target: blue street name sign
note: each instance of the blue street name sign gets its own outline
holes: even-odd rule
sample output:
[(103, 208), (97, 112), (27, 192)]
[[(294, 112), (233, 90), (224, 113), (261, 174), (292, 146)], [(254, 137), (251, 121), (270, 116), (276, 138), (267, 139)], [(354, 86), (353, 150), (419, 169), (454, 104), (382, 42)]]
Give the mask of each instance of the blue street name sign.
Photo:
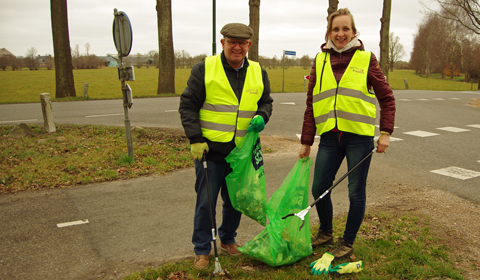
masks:
[(287, 55), (296, 56), (296, 51), (284, 51), (284, 54)]

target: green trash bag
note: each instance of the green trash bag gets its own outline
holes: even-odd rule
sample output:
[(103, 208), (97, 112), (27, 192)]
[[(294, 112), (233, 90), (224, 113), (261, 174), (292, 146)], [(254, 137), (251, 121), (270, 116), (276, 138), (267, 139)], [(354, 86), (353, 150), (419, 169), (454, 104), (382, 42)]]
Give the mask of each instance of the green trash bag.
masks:
[(292, 213), (296, 213), (307, 208), (308, 204), (309, 176), (309, 169), (312, 164), (312, 160), (308, 157), (300, 158), (284, 180), (280, 188), (273, 194), (268, 203), (267, 210), (267, 215), (269, 223), (263, 231), (243, 246), (238, 249), (242, 252), (271, 266), (289, 265), (312, 254), (309, 215), (304, 216), (305, 224), (300, 231), (299, 229), (302, 223), (301, 219), (295, 216), (284, 219), (281, 218)]
[(265, 226), (266, 224), (266, 212), (267, 204), (265, 180), (263, 161), (263, 156), (260, 142), (259, 133), (250, 130), (233, 151), (226, 157), (226, 161), (231, 164), (232, 172), (226, 178), (226, 182), (230, 199), (233, 207), (247, 216)]

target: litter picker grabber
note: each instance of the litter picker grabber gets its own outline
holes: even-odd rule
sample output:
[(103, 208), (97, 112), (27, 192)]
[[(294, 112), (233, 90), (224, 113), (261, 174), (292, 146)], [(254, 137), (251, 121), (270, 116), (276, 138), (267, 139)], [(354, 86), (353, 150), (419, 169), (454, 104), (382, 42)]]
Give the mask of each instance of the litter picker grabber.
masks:
[(338, 180), (318, 198), (305, 209), (297, 213), (291, 213), (281, 218), (284, 219), (291, 216), (295, 216), (301, 219), (302, 223), (299, 229), (300, 231), (303, 226), (304, 226), (305, 222), (304, 218), (305, 216), (311, 208), (334, 188), (344, 179), (354, 170), (368, 158), (378, 149), (374, 148), (371, 152), (362, 159), (351, 169)]
[(212, 206), (211, 201), (210, 190), (208, 180), (207, 164), (206, 157), (206, 151), (204, 151), (202, 159), (205, 175), (206, 184), (208, 200), (209, 208), (211, 223), (212, 237), (214, 246), (215, 260), (215, 267), (214, 272), (210, 275), (210, 279), (212, 279), (216, 273), (224, 273), (230, 280), (230, 277), (226, 270), (222, 270), (219, 260), (216, 242), (216, 232), (217, 230), (214, 221)]

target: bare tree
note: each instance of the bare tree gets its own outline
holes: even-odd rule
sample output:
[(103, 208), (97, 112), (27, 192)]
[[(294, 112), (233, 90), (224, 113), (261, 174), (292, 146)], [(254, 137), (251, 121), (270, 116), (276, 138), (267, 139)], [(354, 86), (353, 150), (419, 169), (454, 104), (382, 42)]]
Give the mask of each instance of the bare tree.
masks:
[(248, 57), (249, 59), (254, 61), (258, 61), (259, 55), (259, 29), (260, 11), (259, 13), (260, 5), (260, 0), (249, 0), (249, 26), (253, 29), (254, 33), (251, 39), (252, 43), (249, 50)]
[(32, 47), (28, 49), (27, 52), (25, 59), (25, 67), (26, 65), (29, 69), (30, 70), (38, 70), (37, 56), (37, 52), (36, 48)]
[(388, 78), (389, 44), (390, 25), (391, 5), (391, 0), (384, 0), (383, 10), (382, 14), (382, 18), (380, 19), (381, 23), (380, 38), (380, 66), (385, 76)]
[(55, 98), (76, 97), (72, 65), (72, 59), (69, 38), (68, 23), (67, 8), (67, 4), (66, 0), (51, 0), (51, 12), (52, 34), (54, 46), (55, 69), (56, 87), (56, 91)]
[(311, 67), (312, 66), (312, 62), (313, 62), (311, 58), (307, 55), (305, 55), (301, 57), (300, 61), (300, 65), (305, 69), (307, 69)]
[(168, 93), (175, 93), (175, 66), (173, 41), (172, 26), (171, 0), (157, 0), (156, 10), (157, 12), (158, 37), (159, 43), (159, 73), (157, 94)]
[[(480, 5), (478, 0), (429, 0), (431, 1), (425, 0), (427, 1), (421, 1), (421, 4), (428, 10), (446, 19), (451, 20), (458, 22), (462, 25), (475, 33), (480, 35)], [(431, 7), (436, 5), (430, 5), (429, 2), (433, 2), (439, 5), (441, 9), (438, 11), (433, 10)]]
[(398, 36), (394, 36), (394, 32), (390, 33), (389, 44), (389, 67), (391, 72), (393, 72), (394, 66), (397, 62), (401, 60), (401, 59), (405, 54), (404, 48), (402, 44), (399, 43), (400, 39)]
[(90, 44), (87, 42), (85, 45), (86, 53), (87, 58), (89, 56)]
[(327, 10), (328, 16), (327, 14), (327, 19), (328, 21), (328, 17), (333, 13), (338, 10), (338, 5), (339, 1), (337, 0), (329, 0), (329, 6)]

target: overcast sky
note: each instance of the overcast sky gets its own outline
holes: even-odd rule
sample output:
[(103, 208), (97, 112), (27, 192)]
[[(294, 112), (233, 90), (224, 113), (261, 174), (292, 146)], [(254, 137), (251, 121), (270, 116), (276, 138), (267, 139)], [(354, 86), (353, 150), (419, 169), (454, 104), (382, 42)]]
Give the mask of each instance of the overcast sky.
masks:
[[(86, 42), (90, 45), (89, 53), (104, 57), (107, 53), (116, 54), (112, 34), (113, 12), (114, 8), (126, 13), (130, 20), (133, 32), (133, 43), (130, 55), (139, 53), (143, 54), (158, 49), (157, 20), (154, 0), (67, 0), (70, 41), (72, 49), (78, 44), (81, 53), (86, 53)], [(270, 57), (275, 55), (280, 58), (284, 50), (295, 51), (298, 58), (307, 55), (313, 58), (320, 49), (320, 45), (324, 42), (328, 0), (261, 0), (260, 13), (259, 55)], [(17, 56), (25, 56), (29, 48), (34, 47), (39, 55), (53, 54), (53, 49), (49, 0), (1, 0), (0, 15), (0, 48), (5, 48)], [(204, 53), (208, 55), (212, 54), (213, 29), (212, 24), (212, 0), (172, 0), (173, 38), (175, 50), (185, 50), (192, 56)], [(383, 0), (339, 0), (339, 8), (348, 7), (354, 16), (357, 29), (360, 33), (359, 38), (364, 42), (366, 50), (372, 51), (379, 57), (379, 35), (383, 5)], [(406, 54), (402, 59), (408, 62), (413, 46), (413, 37), (424, 17), (418, 0), (393, 0), (390, 31), (400, 38), (400, 42), (404, 47)], [(238, 22), (249, 24), (249, 14), (248, 0), (216, 0), (216, 29), (217, 53), (221, 52), (221, 45), (219, 41), (222, 37), (220, 30), (225, 23)]]

